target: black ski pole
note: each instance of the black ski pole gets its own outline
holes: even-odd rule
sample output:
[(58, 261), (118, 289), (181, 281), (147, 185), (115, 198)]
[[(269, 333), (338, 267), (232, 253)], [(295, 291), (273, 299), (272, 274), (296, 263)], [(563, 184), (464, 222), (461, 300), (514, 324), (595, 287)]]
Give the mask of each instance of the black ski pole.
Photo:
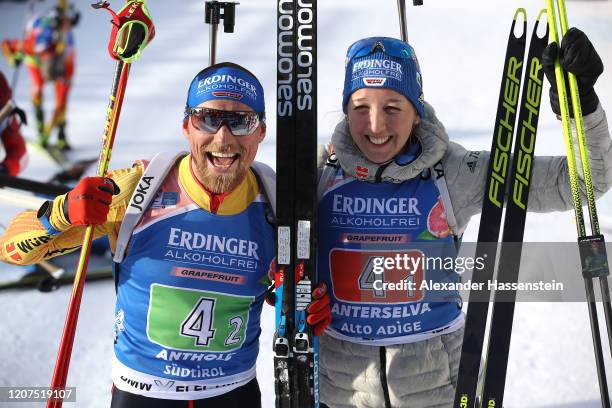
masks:
[[(407, 28), (406, 17), (406, 4), (405, 0), (397, 0), (398, 14), (399, 16), (400, 34), (401, 41), (408, 42)], [(423, 5), (423, 0), (413, 0), (413, 5), (418, 6)]]
[(210, 25), (210, 34), (209, 57), (209, 65), (215, 64), (216, 58), (216, 48), (218, 26), (223, 19), (224, 32), (229, 33), (234, 32), (235, 18), (235, 6), (240, 3), (229, 2), (206, 1), (205, 6), (205, 23)]

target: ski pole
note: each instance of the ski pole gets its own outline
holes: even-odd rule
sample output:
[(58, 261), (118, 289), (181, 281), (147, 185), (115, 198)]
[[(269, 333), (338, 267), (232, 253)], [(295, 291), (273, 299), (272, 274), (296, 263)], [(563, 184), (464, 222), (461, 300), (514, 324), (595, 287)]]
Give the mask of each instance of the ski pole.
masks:
[[(401, 41), (408, 42), (407, 28), (406, 15), (406, 5), (405, 0), (397, 0), (398, 14), (399, 16), (400, 34)], [(413, 0), (413, 5), (418, 6), (423, 5), (423, 0)]]
[[(205, 6), (205, 23), (210, 25), (209, 66), (215, 64), (216, 60), (216, 48), (218, 25), (222, 19), (224, 22), (224, 32), (231, 33), (234, 31), (235, 19), (235, 6), (240, 3), (228, 2), (206, 1)], [(223, 9), (223, 14), (220, 13)]]
[(12, 78), (11, 81), (11, 89), (14, 93), (15, 92), (16, 86), (18, 81), (20, 68), (21, 64), (21, 60), (16, 60)]
[(398, 13), (399, 17), (400, 33), (401, 40), (405, 42), (408, 42), (407, 30), (406, 13), (406, 5), (405, 0), (397, 0)]
[(9, 100), (1, 109), (0, 107), (0, 122), (1, 122), (14, 112), (14, 110), (16, 106), (13, 100)]
[[(113, 17), (112, 21), (113, 27), (108, 49), (111, 57), (117, 61), (103, 136), (103, 141), (98, 163), (97, 175), (103, 177), (107, 172), (128, 78), (131, 63), (138, 59), (142, 51), (153, 38), (155, 34), (153, 23), (146, 6), (146, 0), (129, 0), (118, 14), (109, 8), (109, 2), (101, 1), (91, 6), (97, 9), (107, 9)], [(51, 390), (61, 390), (65, 387), (78, 318), (78, 314), (86, 275), (88, 262), (93, 235), (94, 225), (88, 225), (86, 229), (67, 314), (55, 367), (51, 386)], [(48, 398), (46, 408), (61, 408), (63, 400), (61, 396), (56, 398)]]
[[(603, 242), (603, 235), (587, 237), (585, 229), (581, 195), (578, 183), (578, 176), (573, 141), (572, 131), (565, 82), (565, 74), (557, 57), (555, 63), (555, 74), (560, 106), (563, 133), (566, 150), (571, 190), (577, 229), (581, 261), (585, 258), (585, 246), (593, 242), (605, 249)], [(592, 279), (597, 275), (587, 271), (583, 261), (582, 266), (593, 341), (601, 399), (604, 407), (610, 407), (610, 402), (607, 385), (598, 319)], [(551, 41), (560, 44), (555, 11), (553, 0), (546, 0), (546, 4), (551, 37)], [(578, 93), (572, 94), (575, 111), (581, 116)], [(589, 167), (587, 154), (581, 154), (582, 165)], [(580, 127), (582, 121), (575, 114), (576, 128)], [(564, 0), (557, 0), (557, 4), (562, 4)], [(597, 223), (590, 226), (598, 228)], [(606, 264), (605, 277), (608, 272)], [(586, 164), (582, 159), (587, 158)], [(563, 14), (565, 9), (563, 4)], [(585, 173), (585, 183), (587, 178)]]
[[(605, 254), (605, 243), (603, 235), (601, 234), (595, 201), (595, 197), (590, 167), (589, 153), (586, 147), (586, 142), (584, 132), (584, 125), (579, 96), (578, 85), (576, 77), (573, 73), (567, 72), (569, 80), (571, 98), (580, 157), (584, 178), (587, 202), (587, 208), (589, 213), (592, 237), (597, 240)], [(609, 343), (612, 351), (612, 306), (610, 302), (610, 291), (608, 285), (607, 277), (609, 272), (606, 267), (602, 276), (598, 275), (601, 289)], [(557, 0), (561, 30), (561, 35), (564, 36), (568, 29), (568, 25), (567, 14), (564, 0)], [(583, 230), (581, 237), (585, 235)]]

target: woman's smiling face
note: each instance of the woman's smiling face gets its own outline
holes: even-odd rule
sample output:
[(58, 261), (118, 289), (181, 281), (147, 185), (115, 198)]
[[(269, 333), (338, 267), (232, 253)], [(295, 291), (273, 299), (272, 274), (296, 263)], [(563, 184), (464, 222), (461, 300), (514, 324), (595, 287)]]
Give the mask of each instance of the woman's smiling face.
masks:
[(378, 164), (386, 163), (391, 160), (405, 149), (413, 129), (419, 122), (418, 114), (411, 102), (399, 93), (390, 89), (363, 88), (356, 91), (351, 95), (347, 108), (348, 123), (352, 139), (367, 159)]

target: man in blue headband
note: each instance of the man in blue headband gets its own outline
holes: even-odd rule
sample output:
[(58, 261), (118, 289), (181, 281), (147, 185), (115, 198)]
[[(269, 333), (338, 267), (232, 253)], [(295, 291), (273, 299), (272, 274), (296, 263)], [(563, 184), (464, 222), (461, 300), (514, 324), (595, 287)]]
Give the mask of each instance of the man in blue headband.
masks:
[[(1, 243), (0, 260), (24, 265), (41, 260), (51, 253), (63, 253), (80, 245), (85, 225), (96, 224), (95, 238), (108, 234), (114, 256), (117, 297), (115, 311), (112, 408), (166, 407), (195, 408), (262, 407), (255, 366), (259, 348), (260, 317), (270, 281), (267, 276), (276, 252), (274, 227), (270, 222), (274, 191), (272, 170), (254, 162), (258, 147), (265, 136), (264, 95), (261, 84), (253, 74), (237, 64), (223, 63), (204, 69), (195, 76), (189, 86), (182, 127), (191, 153), (160, 154), (151, 160), (139, 160), (132, 168), (113, 171), (106, 177), (85, 178), (70, 192), (46, 203), (39, 211), (22, 213), (11, 224)], [(323, 287), (315, 291), (307, 318), (316, 333), (321, 333), (330, 320), (329, 301)], [(31, 251), (21, 244), (31, 239), (42, 244)]]
[(191, 82), (188, 93), (183, 126), (183, 133), (188, 140), (192, 151), (192, 169), (198, 179), (207, 190), (215, 194), (221, 194), (234, 190), (244, 178), (255, 157), (258, 146), (265, 136), (265, 109), (263, 89), (258, 80), (247, 70), (235, 64), (229, 63), (220, 63), (207, 68), (198, 73)]

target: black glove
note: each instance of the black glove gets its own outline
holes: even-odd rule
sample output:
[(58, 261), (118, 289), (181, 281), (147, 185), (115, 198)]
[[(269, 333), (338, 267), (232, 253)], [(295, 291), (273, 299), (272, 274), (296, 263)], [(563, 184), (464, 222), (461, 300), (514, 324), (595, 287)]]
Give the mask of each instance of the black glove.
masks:
[[(560, 109), (554, 67), (555, 57), (559, 54), (560, 65), (566, 71), (573, 73), (577, 78), (582, 114), (587, 115), (595, 111), (599, 102), (598, 97), (593, 87), (597, 79), (603, 71), (603, 64), (601, 59), (588, 37), (583, 32), (576, 28), (570, 28), (562, 39), (560, 52), (557, 43), (550, 43), (544, 51), (542, 57), (543, 68), (547, 78), (551, 85), (550, 92), (550, 101), (553, 112), (560, 116)], [(573, 117), (569, 84), (566, 77), (566, 84), (570, 115)]]
[(72, 9), (73, 14), (70, 20), (71, 26), (72, 27), (76, 27), (78, 24), (80, 20), (80, 13), (78, 10)]

